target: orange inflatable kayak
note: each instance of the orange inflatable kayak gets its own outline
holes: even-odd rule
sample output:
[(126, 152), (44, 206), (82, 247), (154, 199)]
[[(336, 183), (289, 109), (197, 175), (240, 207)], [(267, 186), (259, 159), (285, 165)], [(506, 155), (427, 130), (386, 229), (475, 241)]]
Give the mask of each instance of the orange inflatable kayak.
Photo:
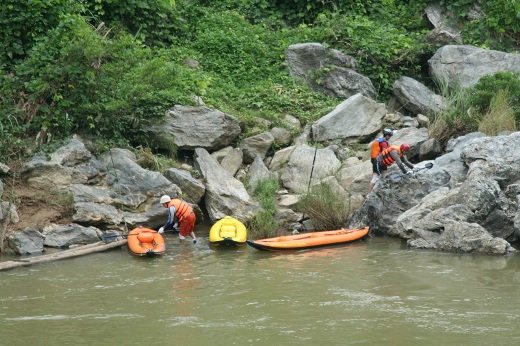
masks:
[(365, 237), (369, 231), (368, 227), (352, 229), (346, 229), (327, 231), (314, 232), (270, 238), (258, 240), (247, 240), (247, 244), (256, 249), (261, 250), (273, 251), (292, 250), (306, 249), (324, 246), (341, 244), (351, 242)]
[(130, 250), (134, 255), (143, 256), (151, 256), (164, 254), (166, 250), (165, 242), (163, 236), (156, 231), (155, 230), (143, 227), (138, 227), (130, 231), (128, 235), (128, 246)]

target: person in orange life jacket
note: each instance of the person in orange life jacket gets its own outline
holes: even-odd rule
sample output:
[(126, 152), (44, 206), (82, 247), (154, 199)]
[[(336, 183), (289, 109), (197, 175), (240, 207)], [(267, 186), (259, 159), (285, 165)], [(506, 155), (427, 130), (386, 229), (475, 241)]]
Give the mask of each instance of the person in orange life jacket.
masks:
[(179, 236), (180, 242), (184, 242), (187, 235), (191, 236), (193, 243), (196, 244), (197, 240), (194, 231), (196, 216), (190, 204), (178, 198), (171, 199), (168, 195), (163, 195), (160, 199), (160, 203), (166, 208), (168, 209), (168, 221), (159, 229), (158, 233), (163, 233), (166, 228), (178, 222), (179, 226)]
[(371, 159), (373, 174), (371, 181), (370, 181), (368, 193), (369, 194), (371, 193), (380, 175), (377, 166), (377, 155), (385, 149), (389, 147), (389, 143), (388, 142), (390, 138), (394, 135), (394, 131), (386, 127), (383, 131), (383, 137), (378, 138), (374, 141), (372, 143), (371, 155)]
[[(388, 167), (395, 162), (399, 167), (402, 172), (407, 175), (412, 176), (413, 174), (414, 165), (409, 162), (405, 154), (410, 151), (410, 144), (404, 143), (399, 146), (395, 145), (389, 147), (385, 149), (378, 155), (377, 160), (377, 166), (380, 175), (384, 176), (387, 172)], [(405, 165), (410, 169), (411, 170), (406, 170)]]

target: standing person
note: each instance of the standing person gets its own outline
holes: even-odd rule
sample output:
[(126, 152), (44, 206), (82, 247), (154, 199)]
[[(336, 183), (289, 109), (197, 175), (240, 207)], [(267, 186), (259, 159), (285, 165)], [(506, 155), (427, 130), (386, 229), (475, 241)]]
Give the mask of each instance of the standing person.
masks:
[(168, 209), (168, 221), (159, 229), (158, 233), (163, 233), (168, 226), (173, 225), (178, 221), (179, 227), (179, 236), (180, 242), (184, 242), (186, 236), (191, 236), (193, 243), (197, 244), (197, 239), (194, 232), (196, 217), (192, 207), (186, 202), (178, 198), (171, 199), (168, 195), (164, 195), (160, 198), (160, 202), (164, 207)]
[(389, 139), (394, 135), (394, 131), (386, 127), (383, 131), (383, 136), (377, 139), (372, 142), (371, 157), (371, 161), (372, 165), (373, 175), (371, 180), (369, 186), (368, 194), (370, 194), (374, 188), (375, 184), (379, 178), (379, 174), (377, 164), (377, 156), (385, 149), (389, 147), (389, 142), (388, 144)]
[[(407, 160), (406, 153), (410, 151), (410, 144), (404, 143), (399, 146), (395, 145), (389, 147), (385, 149), (378, 155), (377, 160), (377, 166), (380, 175), (384, 176), (386, 173), (389, 166), (396, 162), (402, 172), (410, 176), (414, 174), (412, 170), (415, 167)], [(410, 169), (411, 170), (406, 170), (405, 165)]]

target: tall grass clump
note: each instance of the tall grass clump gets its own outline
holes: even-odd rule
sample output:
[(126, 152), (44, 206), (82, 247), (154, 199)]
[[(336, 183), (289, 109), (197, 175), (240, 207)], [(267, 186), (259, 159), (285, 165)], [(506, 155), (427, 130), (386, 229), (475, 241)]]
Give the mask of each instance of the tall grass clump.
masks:
[(508, 89), (502, 89), (497, 91), (496, 95), (492, 98), (489, 110), (484, 115), (479, 125), (479, 131), (491, 136), (494, 136), (503, 131), (516, 131), (515, 113), (510, 103), (511, 96)]
[(276, 192), (279, 188), (279, 183), (277, 179), (271, 178), (259, 180), (255, 186), (252, 194), (259, 202), (262, 209), (259, 211), (247, 225), (250, 236), (256, 239), (268, 238), (276, 236), (281, 230), (281, 226), (276, 217), (278, 210), (276, 200)]
[(476, 84), (471, 87), (464, 89), (456, 86), (451, 89), (445, 82), (439, 85), (440, 92), (445, 101), (444, 110), (436, 116), (429, 128), (430, 137), (435, 138), (444, 146), (450, 138), (464, 135), (474, 131), (481, 131), (489, 135), (495, 134), (501, 131), (513, 131), (517, 128), (515, 122), (520, 121), (520, 80), (517, 74), (509, 72), (498, 72), (498, 73), (482, 77)]
[(429, 133), (430, 137), (437, 139), (441, 144), (445, 145), (450, 138), (465, 134), (476, 130), (478, 126), (478, 120), (475, 114), (469, 107), (469, 94), (468, 89), (463, 89), (457, 86), (450, 88), (448, 84), (440, 82), (439, 87), (440, 93), (444, 100), (443, 109), (440, 113), (436, 115), (429, 128)]
[(346, 226), (352, 213), (351, 207), (350, 198), (344, 199), (345, 196), (334, 191), (330, 184), (320, 183), (310, 188), (309, 192), (301, 197), (297, 207), (299, 211), (304, 213), (312, 223), (316, 230), (332, 230), (342, 228)]

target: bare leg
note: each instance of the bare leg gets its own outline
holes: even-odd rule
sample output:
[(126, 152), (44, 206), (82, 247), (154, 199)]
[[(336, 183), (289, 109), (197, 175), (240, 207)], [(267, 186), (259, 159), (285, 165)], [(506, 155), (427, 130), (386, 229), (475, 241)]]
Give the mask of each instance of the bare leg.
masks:
[(370, 182), (369, 187), (368, 193), (369, 195), (372, 191), (374, 187), (376, 182), (378, 181), (379, 177), (380, 176), (376, 173), (373, 173), (373, 176)]

